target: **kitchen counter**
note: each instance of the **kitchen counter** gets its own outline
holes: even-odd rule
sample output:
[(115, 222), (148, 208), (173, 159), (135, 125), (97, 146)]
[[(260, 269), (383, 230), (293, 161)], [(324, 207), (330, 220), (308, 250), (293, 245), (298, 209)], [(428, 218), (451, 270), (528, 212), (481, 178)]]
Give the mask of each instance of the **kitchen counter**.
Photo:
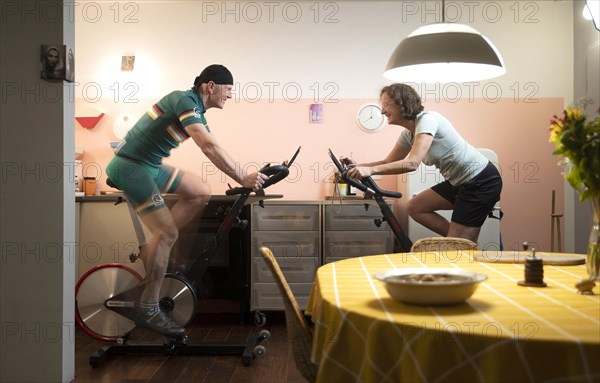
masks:
[[(75, 202), (116, 202), (120, 198), (125, 199), (124, 194), (117, 192), (106, 193), (106, 194), (93, 195), (75, 196)], [(283, 195), (277, 194), (268, 194), (264, 196), (259, 196), (253, 195), (249, 196), (247, 203), (254, 203), (263, 200), (278, 199), (283, 198)], [(227, 202), (234, 201), (239, 197), (236, 195), (231, 196), (223, 195), (211, 195), (211, 201), (216, 202)], [(177, 200), (179, 197), (175, 194), (166, 194), (162, 196), (167, 201)]]
[[(248, 200), (248, 203), (254, 203), (263, 200), (275, 200), (269, 203), (302, 204), (310, 203), (325, 204), (331, 204), (335, 205), (346, 204), (359, 204), (364, 203), (371, 204), (375, 204), (375, 200), (371, 199), (364, 199), (361, 197), (353, 196), (343, 197), (343, 198), (327, 196), (322, 200), (285, 200), (283, 195), (279, 194), (268, 194), (264, 196), (251, 195)], [(123, 198), (125, 200), (124, 194), (119, 192), (108, 192), (108, 193), (96, 195), (75, 196), (75, 202), (116, 202), (119, 197)], [(211, 196), (211, 201), (218, 202), (222, 202), (235, 201), (238, 196), (216, 195)], [(179, 197), (175, 194), (165, 194), (163, 196), (166, 201), (170, 201), (177, 200)]]

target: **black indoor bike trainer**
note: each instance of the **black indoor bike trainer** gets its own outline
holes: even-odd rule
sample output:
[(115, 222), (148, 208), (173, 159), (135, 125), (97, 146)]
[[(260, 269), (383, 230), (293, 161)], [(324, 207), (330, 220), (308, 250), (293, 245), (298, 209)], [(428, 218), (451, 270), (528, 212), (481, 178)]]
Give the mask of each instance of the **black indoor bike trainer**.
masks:
[[(371, 177), (366, 177), (360, 180), (350, 177), (347, 174), (349, 167), (339, 161), (339, 160), (329, 148), (329, 155), (340, 174), (342, 181), (360, 190), (364, 193), (366, 199), (372, 199), (376, 201), (383, 215), (382, 219), (377, 219), (373, 222), (379, 227), (384, 221), (388, 223), (398, 242), (401, 252), (409, 252), (413, 244), (409, 237), (403, 231), (396, 217), (387, 203), (385, 202), (384, 197), (393, 198), (402, 198), (402, 193), (389, 191), (380, 189)], [(369, 205), (365, 203), (365, 209), (368, 209)]]
[[(91, 269), (80, 278), (76, 286), (76, 321), (87, 334), (98, 340), (111, 343), (95, 351), (90, 357), (89, 362), (92, 367), (96, 367), (109, 356), (118, 355), (241, 355), (243, 365), (248, 366), (255, 358), (263, 356), (267, 350), (260, 343), (271, 335), (266, 329), (257, 333), (252, 331), (245, 342), (212, 342), (190, 343), (187, 338), (174, 338), (166, 337), (163, 344), (134, 343), (128, 342), (129, 335), (136, 325), (130, 318), (135, 301), (144, 289), (142, 276), (130, 267), (119, 263), (111, 263), (97, 266)], [(197, 295), (194, 280), (204, 274), (233, 227), (244, 227), (248, 224), (238, 218), (245, 204), (257, 202), (263, 207), (263, 200), (282, 197), (265, 195), (264, 189), (288, 177), (289, 169), (299, 152), (299, 147), (291, 160), (275, 166), (266, 165), (259, 171), (269, 177), (265, 182), (262, 189), (254, 194), (252, 189), (241, 187), (231, 188), (225, 192), (229, 196), (237, 196), (233, 205), (229, 208), (212, 241), (195, 259), (191, 266), (167, 272), (160, 294), (160, 308), (178, 325), (184, 327), (194, 319), (196, 313)], [(142, 225), (132, 204), (127, 202), (139, 244), (144, 245), (146, 241)], [(137, 256), (131, 255), (133, 262)]]

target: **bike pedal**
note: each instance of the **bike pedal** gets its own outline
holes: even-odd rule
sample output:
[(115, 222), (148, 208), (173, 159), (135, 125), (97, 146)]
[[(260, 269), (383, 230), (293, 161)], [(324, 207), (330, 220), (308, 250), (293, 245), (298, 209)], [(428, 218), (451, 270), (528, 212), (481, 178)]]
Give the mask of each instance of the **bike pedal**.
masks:
[(129, 259), (131, 263), (137, 263), (135, 262), (139, 259), (139, 255), (134, 253), (130, 253), (129, 255)]

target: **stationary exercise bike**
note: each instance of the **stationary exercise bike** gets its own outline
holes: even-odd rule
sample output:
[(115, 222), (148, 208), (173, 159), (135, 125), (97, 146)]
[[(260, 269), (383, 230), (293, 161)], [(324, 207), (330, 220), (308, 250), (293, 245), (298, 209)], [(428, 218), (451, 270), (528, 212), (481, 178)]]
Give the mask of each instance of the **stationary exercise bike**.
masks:
[[(266, 329), (257, 333), (252, 332), (244, 342), (218, 342), (191, 344), (186, 337), (180, 338), (165, 337), (164, 344), (132, 344), (127, 342), (131, 332), (136, 326), (133, 320), (134, 301), (140, 297), (144, 288), (143, 277), (133, 269), (123, 264), (111, 263), (97, 266), (85, 273), (79, 280), (76, 286), (76, 322), (92, 338), (113, 344), (100, 348), (90, 356), (90, 365), (95, 368), (109, 355), (241, 355), (243, 364), (247, 366), (256, 358), (265, 355), (266, 349), (260, 343), (271, 335)], [(228, 210), (215, 235), (214, 239), (195, 259), (191, 265), (168, 270), (161, 288), (159, 303), (160, 309), (168, 315), (171, 320), (181, 327), (188, 325), (195, 317), (198, 297), (195, 281), (201, 279), (221, 246), (234, 226), (244, 228), (248, 223), (238, 218), (245, 204), (257, 202), (262, 206), (265, 199), (282, 197), (265, 195), (264, 189), (288, 177), (289, 169), (299, 152), (299, 147), (290, 161), (274, 166), (268, 164), (258, 171), (268, 176), (261, 190), (253, 194), (253, 189), (238, 187), (228, 189), (225, 194), (236, 198), (233, 204)], [(133, 205), (127, 201), (134, 228), (140, 246), (146, 243), (143, 227)], [(138, 261), (138, 255), (132, 254), (129, 259), (133, 262)], [(120, 196), (117, 204), (124, 200)]]
[[(409, 237), (403, 231), (397, 219), (388, 204), (385, 202), (384, 197), (400, 199), (403, 195), (399, 192), (388, 191), (380, 189), (371, 177), (366, 177), (360, 180), (347, 176), (349, 168), (346, 164), (341, 163), (329, 148), (329, 155), (340, 174), (342, 181), (360, 190), (364, 193), (366, 199), (372, 199), (376, 201), (383, 215), (381, 219), (374, 219), (375, 225), (379, 227), (383, 222), (387, 222), (398, 242), (401, 252), (409, 252), (413, 244)], [(369, 208), (369, 204), (365, 204), (365, 209)]]

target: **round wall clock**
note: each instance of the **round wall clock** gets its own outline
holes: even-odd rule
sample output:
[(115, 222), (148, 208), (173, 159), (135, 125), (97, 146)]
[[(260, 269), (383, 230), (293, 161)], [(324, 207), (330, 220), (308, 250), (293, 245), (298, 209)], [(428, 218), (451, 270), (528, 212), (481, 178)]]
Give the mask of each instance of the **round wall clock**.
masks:
[(383, 127), (385, 123), (385, 116), (381, 113), (381, 109), (378, 104), (370, 103), (364, 105), (360, 107), (357, 113), (356, 120), (359, 127), (362, 130), (369, 133), (372, 133), (377, 131)]

